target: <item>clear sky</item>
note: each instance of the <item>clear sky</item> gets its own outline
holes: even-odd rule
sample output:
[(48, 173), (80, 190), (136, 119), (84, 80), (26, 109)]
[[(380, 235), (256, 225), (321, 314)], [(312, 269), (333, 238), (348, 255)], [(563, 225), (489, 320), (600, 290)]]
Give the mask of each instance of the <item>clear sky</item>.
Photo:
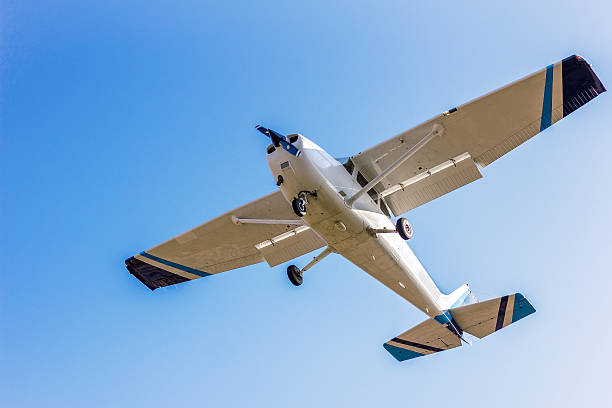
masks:
[(5, 407), (242, 406), (391, 406), (516, 407), (520, 405), (595, 406), (609, 402), (612, 333), (608, 320), (612, 304), (610, 182), (612, 95), (607, 92), (486, 169), (484, 179), (406, 214), (416, 229), (411, 246), (442, 290), (449, 291), (467, 281), (481, 300), (521, 291), (538, 310), (535, 314), (473, 345), (398, 364), (381, 344), (425, 319), (421, 312), (350, 263), (333, 254), (305, 275), (305, 284), (295, 289), (287, 279), (284, 266), (257, 265), (151, 292), (124, 269), (124, 259), (277, 188), (265, 162), (266, 139), (253, 128), (260, 123), (281, 132), (301, 132), (338, 157), (354, 154), (437, 114), (577, 52), (587, 58), (605, 85), (612, 88), (612, 7), (605, 1), (434, 2), (336, 2), (68, 1), (42, 2), (3, 0), (0, 6), (0, 405)]

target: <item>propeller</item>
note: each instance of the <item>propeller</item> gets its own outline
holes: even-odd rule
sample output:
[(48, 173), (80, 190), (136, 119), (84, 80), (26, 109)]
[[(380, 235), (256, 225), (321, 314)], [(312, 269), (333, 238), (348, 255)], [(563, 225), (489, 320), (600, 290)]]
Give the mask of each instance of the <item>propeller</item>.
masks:
[(288, 152), (293, 155), (297, 157), (301, 154), (300, 150), (287, 140), (286, 136), (279, 133), (271, 129), (266, 128), (260, 125), (256, 125), (256, 129), (270, 138), (273, 144), (277, 147), (281, 146)]

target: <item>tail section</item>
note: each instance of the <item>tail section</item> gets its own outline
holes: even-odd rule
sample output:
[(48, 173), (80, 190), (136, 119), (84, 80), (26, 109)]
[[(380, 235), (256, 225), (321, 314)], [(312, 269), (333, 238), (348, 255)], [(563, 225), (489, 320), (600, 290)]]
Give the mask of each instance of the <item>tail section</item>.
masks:
[(448, 295), (441, 295), (438, 299), (438, 303), (440, 306), (441, 310), (448, 310), (457, 307), (462, 306), (468, 299), (471, 294), (471, 290), (468, 284), (464, 284)]
[[(446, 350), (460, 346), (462, 333), (466, 332), (477, 337), (482, 338), (535, 312), (534, 308), (522, 294), (518, 293), (486, 301), (448, 309), (441, 315), (429, 319), (384, 344), (385, 349), (391, 353), (398, 361), (402, 361)], [(453, 297), (455, 302), (464, 301), (470, 293), (468, 287), (467, 295), (462, 295), (461, 287), (448, 296), (447, 302), (451, 302)]]
[(535, 312), (535, 309), (521, 293), (514, 294), (470, 305), (459, 307), (451, 310), (452, 315), (460, 326), (464, 331), (477, 337), (482, 338), (511, 324)]

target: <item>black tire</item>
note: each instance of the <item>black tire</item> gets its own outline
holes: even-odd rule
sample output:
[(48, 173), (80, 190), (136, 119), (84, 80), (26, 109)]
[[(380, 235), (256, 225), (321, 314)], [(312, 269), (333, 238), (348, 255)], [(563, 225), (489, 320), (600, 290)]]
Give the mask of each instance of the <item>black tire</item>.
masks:
[(413, 229), (411, 223), (405, 218), (399, 218), (396, 223), (396, 228), (397, 232), (400, 236), (402, 239), (407, 240), (411, 239), (413, 236)]
[(302, 217), (307, 214), (306, 213), (306, 203), (304, 199), (302, 198), (294, 198), (292, 202), (292, 207), (295, 213), (298, 217)]
[(301, 271), (298, 267), (294, 265), (290, 265), (287, 269), (287, 273), (288, 277), (292, 284), (296, 286), (300, 286), (303, 282), (303, 276)]

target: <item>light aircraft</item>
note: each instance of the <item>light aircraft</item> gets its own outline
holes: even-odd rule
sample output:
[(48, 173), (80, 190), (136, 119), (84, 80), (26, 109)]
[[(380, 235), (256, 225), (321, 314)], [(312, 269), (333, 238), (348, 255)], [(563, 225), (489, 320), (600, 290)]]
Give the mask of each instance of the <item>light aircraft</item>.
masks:
[(463, 105), (451, 109), (409, 130), (344, 160), (335, 159), (311, 140), (299, 134), (284, 135), (271, 129), (256, 127), (272, 141), (266, 150), (267, 162), (279, 190), (226, 213), (151, 249), (125, 260), (130, 273), (152, 290), (265, 261), (273, 267), (320, 248), (326, 248), (301, 269), (292, 264), (286, 269), (289, 280), (296, 286), (302, 285), (304, 273), (331, 253), (340, 254), (429, 316), (424, 322), (386, 342), (384, 346), (397, 360), (401, 361), (457, 347), (467, 341), (465, 333), (482, 338), (536, 311), (520, 292), (481, 302), (475, 301), (467, 284), (446, 295), (440, 291), (405, 241), (413, 237), (412, 225), (404, 218), (393, 218), (482, 177), (480, 170), (607, 90), (584, 58), (572, 55), (535, 73)]

